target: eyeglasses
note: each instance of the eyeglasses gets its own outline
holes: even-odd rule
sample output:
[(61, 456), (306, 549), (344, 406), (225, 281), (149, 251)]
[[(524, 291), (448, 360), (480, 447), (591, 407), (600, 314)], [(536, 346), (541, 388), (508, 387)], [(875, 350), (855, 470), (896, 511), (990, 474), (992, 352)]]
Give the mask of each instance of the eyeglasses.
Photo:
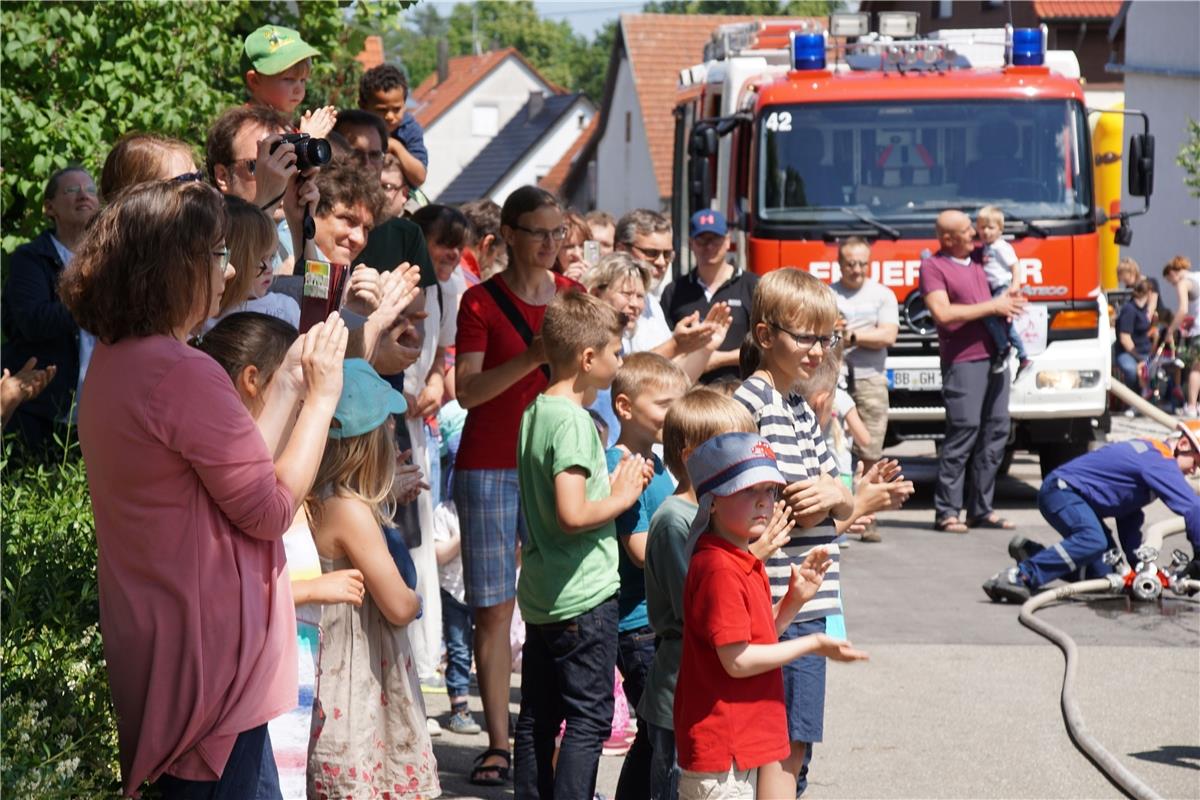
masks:
[(812, 334), (795, 333), (775, 323), (768, 323), (772, 328), (790, 337), (797, 346), (804, 349), (810, 349), (819, 342), (825, 351), (833, 347), (841, 341), (841, 336), (837, 334), (825, 336), (820, 336)]
[(96, 186), (92, 185), (83, 186), (79, 185), (72, 185), (63, 188), (64, 194), (71, 195), (75, 195), (86, 192), (88, 195), (95, 196), (97, 195), (97, 190)]
[(356, 150), (356, 158), (361, 161), (366, 161), (373, 165), (382, 163), (384, 156), (384, 151), (372, 151)]
[(669, 263), (673, 260), (675, 254), (673, 249), (657, 249), (640, 247), (636, 245), (631, 245), (632, 249), (641, 255), (642, 259), (652, 262), (657, 262), (660, 258)]
[(220, 257), (220, 269), (223, 271), (228, 265), (230, 261), (230, 250), (227, 246), (218, 251), (212, 251), (212, 255)]
[(261, 277), (269, 272), (271, 268), (271, 263), (265, 259), (261, 262), (255, 277)]
[(869, 266), (869, 261), (863, 260), (849, 260), (844, 263), (845, 267), (865, 268)]
[(250, 176), (254, 176), (256, 169), (256, 158), (248, 158), (246, 159), (242, 159), (232, 162), (231, 166), (241, 163), (245, 164), (247, 172)]
[(530, 228), (519, 225), (512, 225), (514, 229), (524, 232), (536, 238), (543, 243), (547, 243), (552, 240), (556, 242), (564, 241), (567, 231), (565, 226), (554, 229), (546, 229)]
[(394, 184), (385, 182), (380, 185), (386, 193), (391, 196), (395, 195), (405, 188), (405, 184)]
[(181, 183), (198, 182), (203, 181), (204, 177), (204, 172), (196, 171), (178, 175), (172, 178), (172, 181)]

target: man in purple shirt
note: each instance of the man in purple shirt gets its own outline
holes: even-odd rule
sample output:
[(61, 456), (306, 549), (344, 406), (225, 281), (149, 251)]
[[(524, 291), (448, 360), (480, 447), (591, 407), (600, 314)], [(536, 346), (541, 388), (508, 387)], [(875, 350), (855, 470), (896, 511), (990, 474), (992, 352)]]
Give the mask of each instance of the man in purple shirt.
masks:
[[(1019, 312), (1027, 300), (1014, 290), (992, 297), (974, 240), (975, 231), (969, 217), (959, 210), (946, 210), (935, 221), (940, 252), (921, 261), (920, 290), (937, 326), (947, 424), (939, 461), (935, 499), (935, 529), (962, 534), (970, 527), (1013, 528), (1013, 524), (995, 513), (992, 506), (995, 479), (1009, 434), (1009, 378), (1007, 369), (995, 374), (990, 367), (995, 345), (983, 320), (994, 315), (1010, 318)], [(966, 484), (966, 522), (958, 518), (964, 504), (964, 480)]]

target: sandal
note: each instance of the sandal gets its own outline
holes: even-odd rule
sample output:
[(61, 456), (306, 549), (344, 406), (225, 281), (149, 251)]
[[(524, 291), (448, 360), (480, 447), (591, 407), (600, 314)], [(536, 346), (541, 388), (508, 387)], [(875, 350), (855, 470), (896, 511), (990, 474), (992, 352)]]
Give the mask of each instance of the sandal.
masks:
[[(482, 786), (502, 786), (508, 784), (511, 765), (511, 754), (505, 749), (492, 748), (485, 751), (475, 758), (469, 779), (470, 784)], [(491, 757), (500, 757), (504, 759), (504, 765), (496, 764), (486, 764), (482, 762)]]
[(935, 522), (934, 529), (939, 532), (956, 533), (966, 533), (969, 527), (956, 517), (949, 517)]
[(987, 516), (968, 520), (966, 524), (968, 528), (979, 528), (1001, 530), (1014, 530), (1016, 525), (1012, 522), (994, 513)]

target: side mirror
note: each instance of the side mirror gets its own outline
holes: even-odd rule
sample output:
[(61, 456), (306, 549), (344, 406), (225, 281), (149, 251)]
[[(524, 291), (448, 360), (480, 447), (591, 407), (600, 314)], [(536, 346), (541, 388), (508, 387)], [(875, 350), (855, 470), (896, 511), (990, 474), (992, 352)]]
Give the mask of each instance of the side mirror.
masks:
[(1153, 191), (1154, 161), (1154, 135), (1143, 133), (1131, 136), (1127, 155), (1128, 165), (1127, 186), (1129, 195), (1137, 197), (1149, 198)]

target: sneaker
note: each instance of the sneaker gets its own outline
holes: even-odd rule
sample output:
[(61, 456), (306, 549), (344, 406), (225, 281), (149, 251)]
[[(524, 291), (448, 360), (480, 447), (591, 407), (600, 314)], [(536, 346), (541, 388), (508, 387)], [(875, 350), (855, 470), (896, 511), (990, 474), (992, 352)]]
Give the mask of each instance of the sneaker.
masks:
[(602, 754), (606, 756), (623, 756), (629, 752), (635, 738), (635, 734), (627, 731), (623, 731), (613, 735), (603, 743)]
[(999, 572), (981, 586), (991, 601), (996, 602), (1023, 603), (1031, 598), (1031, 591), (1024, 581), (1017, 566)]
[(1018, 563), (1026, 561), (1030, 559), (1039, 552), (1045, 549), (1045, 546), (1035, 541), (1026, 538), (1020, 535), (1016, 535), (1010, 540), (1007, 550), (1009, 555)]
[(438, 737), (442, 735), (443, 730), (437, 720), (432, 718), (427, 718), (427, 729), (429, 737)]
[(477, 734), (481, 732), (481, 727), (474, 719), (469, 710), (465, 709), (453, 711), (449, 719), (448, 728), (452, 733), (468, 735), (473, 734)]
[(1020, 361), (1012, 382), (1016, 383), (1022, 376), (1033, 364), (1032, 360), (1028, 358), (1022, 358)]

